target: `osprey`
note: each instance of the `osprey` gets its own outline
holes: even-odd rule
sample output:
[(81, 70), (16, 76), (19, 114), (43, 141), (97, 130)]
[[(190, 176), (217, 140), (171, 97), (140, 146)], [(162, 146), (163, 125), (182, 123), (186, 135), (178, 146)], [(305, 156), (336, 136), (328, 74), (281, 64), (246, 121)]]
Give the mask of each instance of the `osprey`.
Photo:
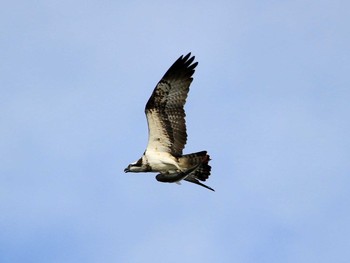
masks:
[(208, 163), (210, 158), (206, 151), (202, 151), (190, 154), (183, 155), (183, 150), (187, 140), (184, 105), (189, 91), (189, 87), (193, 79), (192, 77), (198, 62), (193, 63), (195, 58), (190, 53), (185, 56), (182, 56), (174, 62), (156, 86), (145, 107), (145, 112), (148, 124), (148, 145), (142, 157), (137, 161), (128, 165), (124, 172), (158, 172), (156, 179), (161, 182), (178, 183), (182, 180), (197, 184), (213, 191), (215, 190), (199, 181), (205, 181), (210, 176), (211, 167)]

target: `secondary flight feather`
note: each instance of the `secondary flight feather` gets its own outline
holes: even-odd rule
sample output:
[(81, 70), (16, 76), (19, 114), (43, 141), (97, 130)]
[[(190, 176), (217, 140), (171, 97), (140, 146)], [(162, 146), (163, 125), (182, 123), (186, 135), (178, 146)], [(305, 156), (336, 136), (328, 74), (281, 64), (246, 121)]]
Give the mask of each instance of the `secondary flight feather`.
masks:
[(210, 176), (211, 168), (209, 164), (210, 158), (206, 151), (202, 151), (183, 155), (183, 150), (187, 140), (187, 136), (184, 107), (188, 94), (190, 85), (193, 80), (192, 76), (198, 63), (194, 61), (195, 57), (190, 53), (185, 56), (182, 56), (174, 62), (156, 86), (145, 107), (145, 112), (148, 124), (148, 144), (144, 153), (141, 158), (137, 161), (128, 165), (124, 172), (157, 172), (156, 179), (161, 182), (178, 183), (182, 180), (197, 184), (213, 191), (215, 190), (202, 183)]

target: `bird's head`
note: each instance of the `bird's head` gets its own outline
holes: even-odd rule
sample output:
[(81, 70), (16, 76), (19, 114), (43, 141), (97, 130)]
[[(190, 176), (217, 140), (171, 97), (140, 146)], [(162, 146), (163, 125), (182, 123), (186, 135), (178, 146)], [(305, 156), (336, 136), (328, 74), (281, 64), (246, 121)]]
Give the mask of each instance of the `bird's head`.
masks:
[(133, 173), (142, 172), (146, 172), (150, 169), (148, 165), (143, 163), (142, 158), (139, 159), (139, 160), (128, 165), (124, 170), (125, 173), (130, 172), (135, 172)]

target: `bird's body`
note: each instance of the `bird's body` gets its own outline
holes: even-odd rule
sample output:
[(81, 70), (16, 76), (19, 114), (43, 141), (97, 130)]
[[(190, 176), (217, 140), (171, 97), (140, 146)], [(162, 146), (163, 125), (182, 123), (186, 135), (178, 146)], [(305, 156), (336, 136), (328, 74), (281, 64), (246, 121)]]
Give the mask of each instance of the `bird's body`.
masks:
[(149, 135), (147, 148), (142, 157), (136, 162), (130, 164), (125, 170), (125, 172), (158, 172), (156, 179), (161, 182), (177, 182), (184, 180), (200, 185), (214, 191), (214, 190), (198, 181), (204, 181), (209, 177), (211, 168), (208, 164), (210, 158), (206, 151), (183, 155), (182, 152), (187, 140), (184, 105), (186, 101), (194, 70), (198, 63), (193, 63), (195, 57), (190, 57), (190, 53), (184, 57), (182, 55), (169, 69), (157, 85), (147, 103), (145, 108), (145, 112), (148, 124)]

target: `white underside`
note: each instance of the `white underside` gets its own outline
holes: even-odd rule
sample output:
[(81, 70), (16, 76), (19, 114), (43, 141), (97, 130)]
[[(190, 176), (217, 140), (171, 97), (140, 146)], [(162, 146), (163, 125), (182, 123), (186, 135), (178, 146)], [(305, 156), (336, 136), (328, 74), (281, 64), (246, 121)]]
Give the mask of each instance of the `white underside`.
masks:
[(170, 153), (164, 152), (159, 152), (147, 150), (145, 153), (145, 156), (147, 159), (148, 164), (151, 166), (153, 171), (156, 172), (165, 172), (172, 173), (176, 172), (181, 171), (181, 169), (178, 164), (176, 158), (171, 155)]

